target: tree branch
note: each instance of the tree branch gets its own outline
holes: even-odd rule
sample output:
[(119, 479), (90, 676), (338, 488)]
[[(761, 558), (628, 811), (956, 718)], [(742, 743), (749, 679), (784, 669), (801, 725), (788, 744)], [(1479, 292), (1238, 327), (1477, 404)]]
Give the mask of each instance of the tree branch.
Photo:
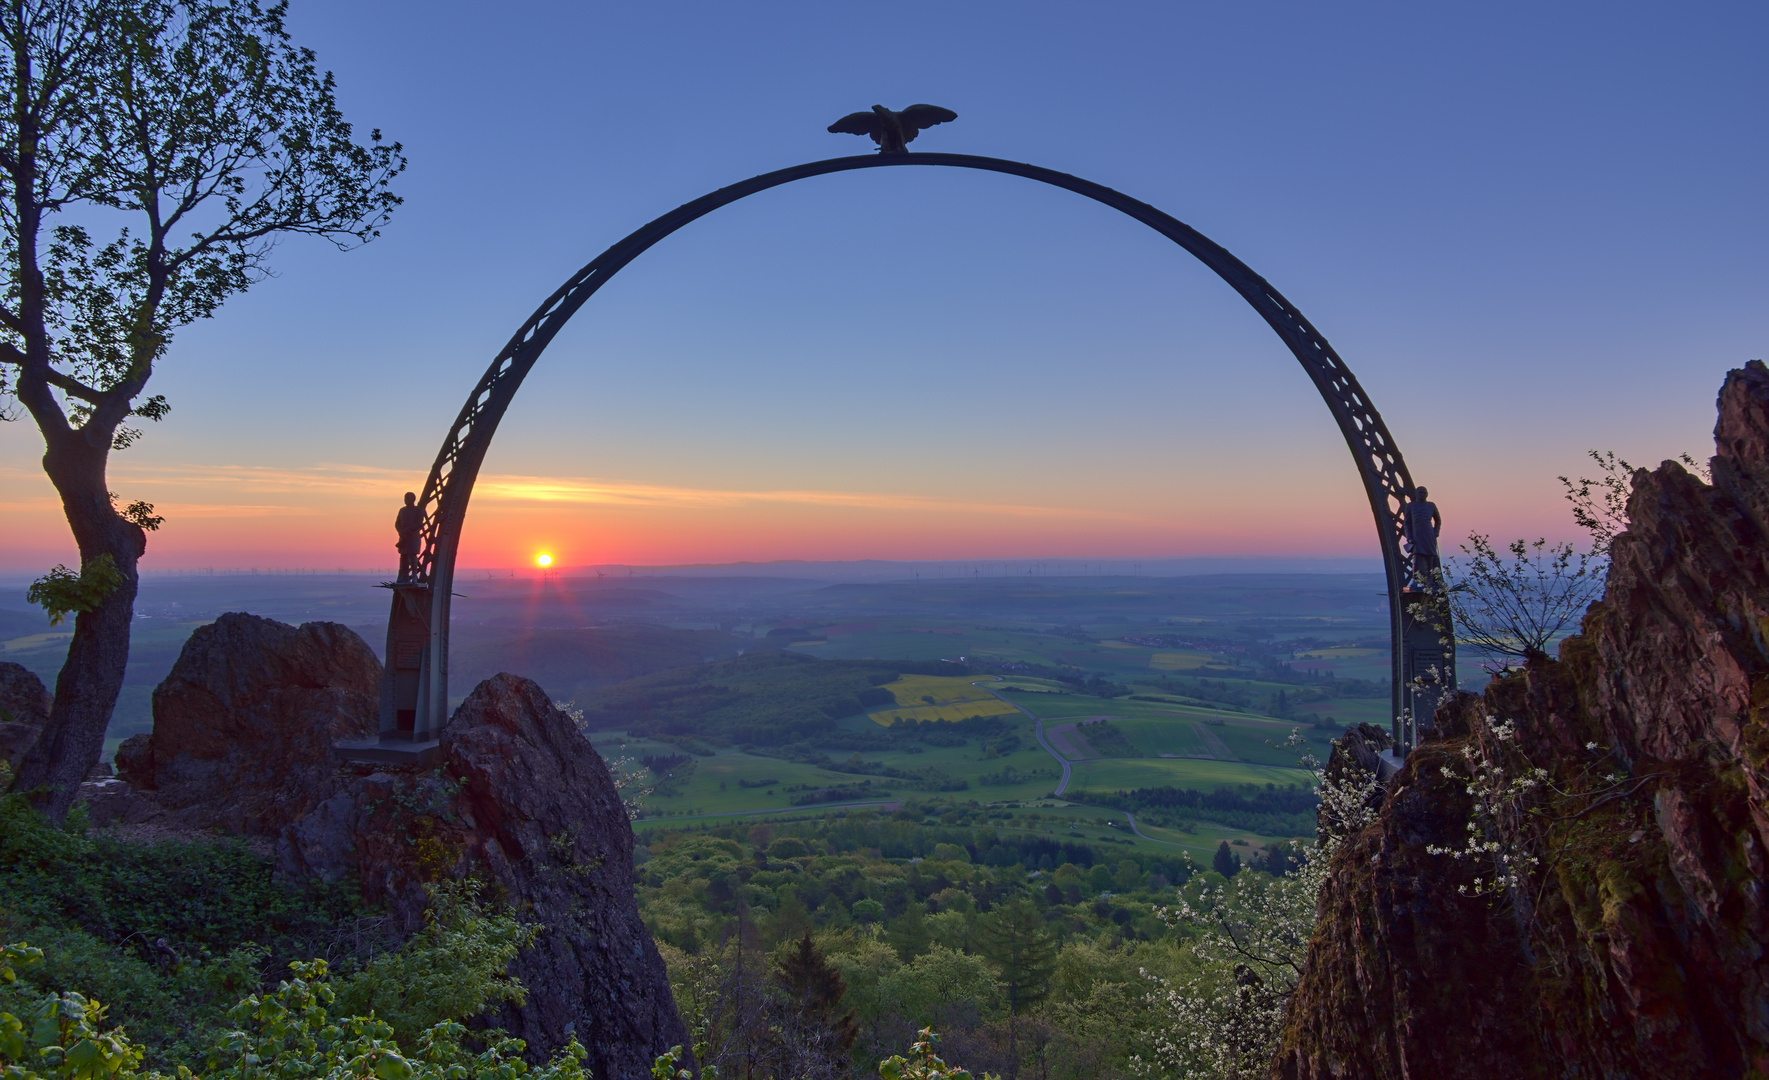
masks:
[(53, 368), (48, 368), (42, 373), (46, 382), (72, 396), (96, 405), (104, 402), (110, 392), (100, 390), (89, 386)]

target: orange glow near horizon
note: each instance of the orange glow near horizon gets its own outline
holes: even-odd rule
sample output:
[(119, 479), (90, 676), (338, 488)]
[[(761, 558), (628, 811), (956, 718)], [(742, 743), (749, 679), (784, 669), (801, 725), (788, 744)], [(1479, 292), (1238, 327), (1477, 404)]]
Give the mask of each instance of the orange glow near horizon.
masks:
[[(930, 496), (848, 490), (716, 490), (569, 478), (490, 475), (481, 476), (457, 560), (460, 567), (530, 567), (557, 573), (566, 549), (580, 568), (602, 564), (669, 565), (796, 560), (1243, 556), (1375, 557), (1376, 538), (1361, 494), (1317, 485), (1274, 500), (1266, 493), (1209, 484), (1183, 498), (1156, 498), (1146, 491), (1070, 490), (1032, 493), (959, 483)], [(126, 498), (151, 494), (167, 524), (150, 537), (144, 568), (387, 568), (397, 565), (392, 516), (412, 477), (388, 470), (336, 465), (293, 470), (228, 466), (134, 467), (113, 468), (113, 482)], [(8, 524), (0, 552), (0, 573), (31, 573), (76, 558), (60, 506), (42, 474), (23, 465), (0, 465), (0, 516)], [(1446, 510), (1446, 537), (1484, 521), (1494, 530), (1554, 536), (1564, 514), (1550, 499), (1536, 516), (1518, 513), (1514, 496), (1432, 485)]]

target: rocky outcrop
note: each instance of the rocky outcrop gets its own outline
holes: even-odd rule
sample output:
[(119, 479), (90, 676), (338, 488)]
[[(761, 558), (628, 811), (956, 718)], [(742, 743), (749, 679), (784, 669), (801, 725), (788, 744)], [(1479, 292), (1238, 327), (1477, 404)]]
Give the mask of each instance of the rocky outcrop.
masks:
[(533, 681), (501, 674), (478, 685), (441, 733), (442, 766), (431, 770), (379, 770), (360, 775), (284, 833), (279, 860), (288, 872), (331, 878), (350, 871), (359, 874), (368, 899), (386, 903), (408, 930), (420, 925), (425, 901), (421, 883), (440, 877), (475, 877), (545, 928), (533, 947), (520, 954), (510, 970), (530, 991), (522, 1007), (508, 1007), (492, 1021), (529, 1042), (531, 1054), (548, 1055), (573, 1035), (590, 1051), (586, 1064), (599, 1079), (648, 1078), (654, 1057), (689, 1040), (675, 1009), (662, 959), (638, 914), (634, 889), (632, 829), (603, 758)]
[[(1635, 475), (1627, 532), (1616, 538), (1606, 594), (1554, 660), (1538, 658), (1477, 696), (1459, 695), (1438, 712), (1439, 737), (1416, 751), (1388, 788), (1376, 821), (1334, 855), (1304, 978), (1294, 996), (1274, 1077), (1741, 1077), (1769, 1074), (1769, 714), (1769, 369), (1755, 362), (1729, 376), (1720, 396), (1712, 485), (1672, 463)], [(1468, 789), (1466, 752), (1512, 769), (1540, 766), (1551, 780), (1518, 799), (1492, 801), (1500, 815), (1479, 815)], [(1472, 815), (1480, 835), (1527, 859), (1522, 887), (1479, 895), (1475, 877), (1493, 878), (1492, 862), (1430, 854), (1429, 847), (1462, 848)]]
[(0, 662), (0, 760), (13, 768), (36, 742), (48, 718), (53, 699), (52, 695), (34, 673), (16, 663)]
[(423, 925), (428, 881), (469, 877), (484, 883), (488, 896), (545, 928), (510, 970), (529, 989), (526, 1002), (489, 1019), (527, 1041), (531, 1057), (545, 1058), (575, 1036), (590, 1053), (586, 1064), (599, 1080), (649, 1077), (652, 1060), (671, 1046), (688, 1043), (656, 945), (638, 915), (633, 884), (633, 832), (607, 766), (575, 724), (531, 681), (501, 674), (478, 685), (442, 730), (440, 760), (407, 766), (347, 765), (335, 759), (333, 741), (373, 734), (380, 667), (372, 652), (347, 628), (323, 623), (296, 627), (236, 613), (194, 633), (173, 671), (154, 694), (155, 731), (118, 749), (121, 784), (87, 785), (93, 823), (217, 830), (274, 848), (280, 872), (293, 878), (355, 879), (367, 901), (388, 911), (397, 929), (408, 933)]
[(249, 614), (229, 613), (192, 633), (170, 674), (153, 693), (153, 733), (127, 739), (116, 755), (119, 776), (134, 788), (155, 791), (152, 808), (183, 828), (216, 829), (235, 835), (272, 836), (336, 793), (340, 783), (332, 746), (337, 739), (371, 737), (377, 728), (380, 664), (370, 647), (346, 626), (323, 622), (293, 626)]

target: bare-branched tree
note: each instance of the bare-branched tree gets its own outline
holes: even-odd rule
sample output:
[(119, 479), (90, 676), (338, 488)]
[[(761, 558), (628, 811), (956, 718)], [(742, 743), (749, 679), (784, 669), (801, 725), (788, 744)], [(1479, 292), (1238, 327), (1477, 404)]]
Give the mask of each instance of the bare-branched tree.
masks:
[(1601, 596), (1605, 582), (1606, 560), (1601, 556), (1579, 551), (1569, 542), (1551, 544), (1544, 538), (1511, 541), (1502, 554), (1486, 536), (1475, 532), (1461, 548), (1464, 557), (1450, 560), (1445, 572), (1447, 596), (1459, 640), (1502, 664), (1506, 659), (1543, 655), (1550, 644), (1578, 623), (1589, 605)]
[[(1607, 558), (1610, 544), (1616, 534), (1626, 528), (1628, 496), (1631, 492), (1634, 467), (1611, 451), (1592, 450), (1586, 453), (1598, 466), (1601, 475), (1596, 478), (1582, 477), (1575, 481), (1564, 475), (1558, 478), (1565, 489), (1576, 523), (1590, 534), (1592, 539), (1591, 555)], [(1705, 483), (1712, 483), (1708, 468), (1686, 452), (1675, 459)]]
[(139, 419), (158, 421), (169, 409), (163, 395), (147, 396), (148, 381), (179, 327), (212, 315), (227, 298), (264, 279), (274, 241), (288, 234), (318, 235), (345, 249), (371, 240), (399, 202), (388, 185), (406, 166), (398, 144), (358, 140), (337, 106), (332, 75), (318, 70), (313, 52), (293, 44), (284, 26), (285, 6), (248, 0), (4, 0), (0, 15), (0, 254), (6, 284), (0, 308), (0, 414), (9, 398), (22, 405), (43, 435), (45, 471), (60, 497), (81, 559), (78, 569), (56, 567), (29, 594), (56, 622), (72, 614), (74, 630), (46, 731), (17, 773), (14, 790), (35, 790), (50, 815), (60, 818), (101, 752), (103, 735), (123, 678), (140, 558), (159, 519), (145, 500), (120, 508), (107, 482), (108, 458), (140, 438)]

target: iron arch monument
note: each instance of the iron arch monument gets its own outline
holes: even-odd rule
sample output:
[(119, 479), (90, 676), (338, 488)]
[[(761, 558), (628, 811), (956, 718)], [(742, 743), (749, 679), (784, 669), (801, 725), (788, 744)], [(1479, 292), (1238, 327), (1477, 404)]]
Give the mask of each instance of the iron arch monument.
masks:
[(635, 230), (569, 277), (521, 326), (487, 368), (448, 431), (416, 505), (422, 510), (421, 551), (410, 579), (387, 584), (393, 590), (380, 718), (380, 745), (390, 752), (414, 752), (434, 742), (448, 717), (449, 620), (456, 557), (473, 486), (496, 429), (518, 389), (557, 333), (609, 279), (659, 241), (699, 218), (753, 194), (809, 178), (864, 169), (916, 167), (959, 168), (1016, 176), (1070, 191), (1120, 211), (1177, 244), (1218, 275), (1275, 330), (1317, 389), (1346, 441), (1373, 513), (1385, 566), (1391, 621), (1394, 737), (1401, 754), (1417, 741), (1415, 717), (1427, 724), (1440, 691), (1430, 688), (1432, 672), (1454, 672), (1454, 646), (1446, 608), (1426, 580), (1430, 560), (1404, 550), (1406, 513), (1418, 490), (1386, 425), (1354, 375), (1321, 334), (1274, 287), (1221, 246), (1166, 213), (1103, 185), (1046, 168), (988, 156), (897, 151), (820, 160), (756, 176), (695, 199)]

